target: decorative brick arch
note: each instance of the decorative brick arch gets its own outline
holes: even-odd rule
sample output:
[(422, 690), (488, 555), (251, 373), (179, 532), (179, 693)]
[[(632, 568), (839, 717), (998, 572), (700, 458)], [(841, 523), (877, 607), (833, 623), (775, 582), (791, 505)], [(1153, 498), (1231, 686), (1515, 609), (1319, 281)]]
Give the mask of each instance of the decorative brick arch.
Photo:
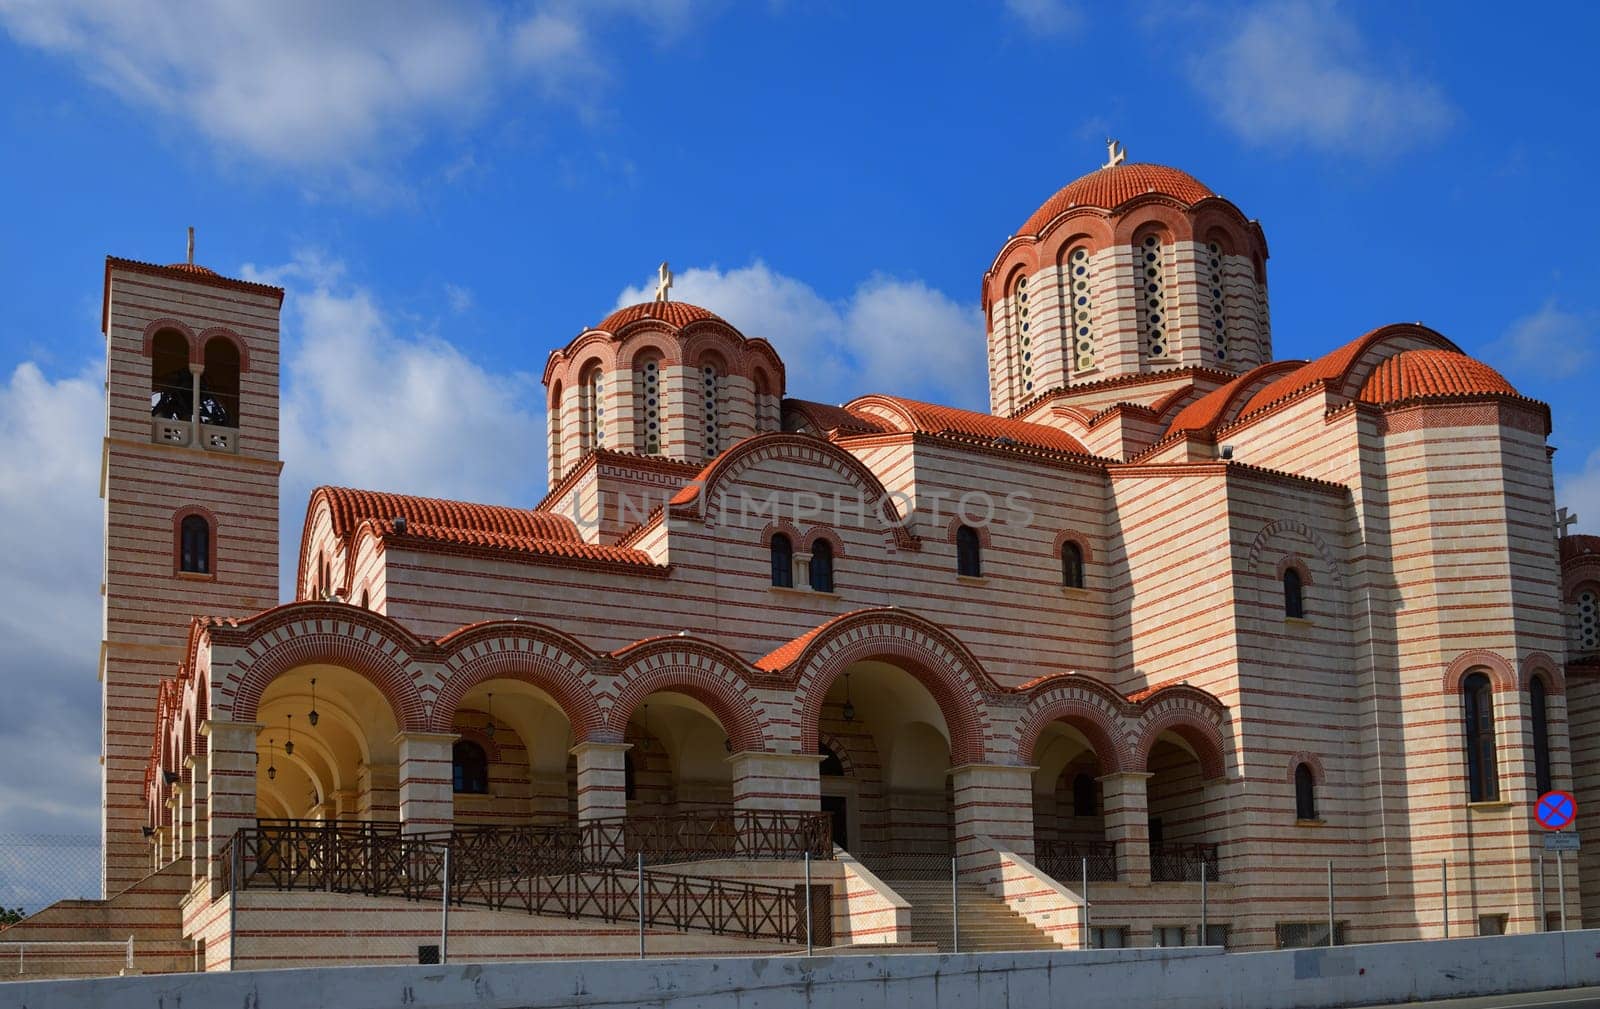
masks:
[(274, 679), (292, 669), (309, 664), (331, 664), (357, 673), (375, 686), (389, 702), (397, 725), (403, 731), (426, 731), (429, 725), (423, 700), (410, 667), (412, 650), (402, 631), (388, 619), (356, 607), (301, 602), (278, 608), (274, 616), (250, 629), (253, 641), (246, 646), (246, 655), (221, 687), (232, 692), (231, 721), (254, 722), (262, 694)]
[(1452, 694), (1459, 693), (1462, 682), (1469, 673), (1480, 670), (1488, 675), (1495, 692), (1512, 692), (1518, 689), (1519, 677), (1509, 662), (1497, 652), (1485, 649), (1474, 649), (1462, 653), (1451, 662), (1445, 671), (1442, 684), (1443, 693)]
[(945, 533), (945, 540), (950, 544), (956, 544), (959, 529), (963, 526), (971, 528), (977, 536), (981, 547), (984, 551), (988, 551), (992, 545), (988, 523), (979, 523), (975, 524), (967, 521), (963, 515), (957, 513), (952, 515), (947, 523)]
[[(832, 549), (833, 557), (837, 559), (845, 556), (845, 548), (843, 542), (836, 532), (830, 528), (822, 526), (813, 526), (806, 531), (801, 539), (796, 540), (797, 548), (811, 552), (816, 542), (821, 541), (828, 542)], [(804, 547), (798, 546), (803, 541)]]
[(1066, 529), (1058, 533), (1053, 543), (1052, 550), (1052, 557), (1060, 559), (1066, 544), (1070, 542), (1078, 546), (1084, 565), (1094, 563), (1094, 556), (1087, 538), (1082, 534), (1074, 530)]
[(184, 337), (186, 343), (187, 358), (193, 362), (197, 340), (196, 335), (191, 328), (178, 320), (171, 318), (162, 318), (154, 321), (146, 326), (142, 335), (141, 352), (144, 357), (154, 357), (154, 339), (160, 332), (173, 331)]
[(682, 347), (675, 334), (670, 329), (642, 328), (630, 329), (628, 336), (622, 340), (616, 352), (617, 370), (636, 370), (636, 363), (641, 356), (652, 352), (658, 355), (661, 367), (682, 365)]
[(1535, 677), (1542, 677), (1548, 695), (1565, 694), (1565, 678), (1559, 666), (1552, 657), (1542, 652), (1534, 652), (1526, 656), (1521, 664), (1519, 685), (1521, 690), (1525, 691), (1529, 690)]
[(431, 732), (452, 732), (455, 715), (461, 701), (472, 688), (493, 678), (525, 682), (549, 694), (569, 721), (575, 743), (589, 741), (605, 724), (596, 696), (600, 689), (594, 671), (597, 657), (577, 641), (550, 629), (513, 620), (476, 625), (440, 640), (439, 645), (450, 650), (442, 665), (442, 681), (429, 713)]
[(198, 337), (191, 345), (191, 361), (196, 364), (204, 364), (205, 349), (213, 339), (220, 339), (233, 344), (237, 352), (239, 361), (239, 372), (242, 374), (250, 371), (250, 360), (248, 346), (242, 337), (233, 331), (223, 327), (214, 327), (201, 332)]
[(694, 698), (712, 711), (725, 731), (734, 752), (760, 752), (768, 750), (766, 711), (745, 678), (742, 660), (719, 647), (697, 639), (676, 636), (648, 640), (612, 654), (623, 667), (617, 675), (617, 695), (609, 707), (606, 738), (620, 742), (634, 710), (651, 694), (661, 691), (673, 691)]
[[(199, 516), (207, 522), (207, 571), (203, 573), (206, 577), (216, 579), (219, 532), (219, 523), (217, 515), (208, 508), (197, 504), (183, 507), (172, 514), (172, 572), (177, 573), (181, 572), (182, 552), (182, 526), (185, 519), (191, 516)], [(198, 573), (188, 572), (191, 576)]]
[(789, 646), (770, 655), (757, 666), (786, 673), (794, 685), (800, 734), (796, 747), (804, 753), (815, 749), (823, 700), (833, 681), (856, 662), (882, 660), (903, 669), (927, 689), (944, 716), (951, 740), (952, 766), (982, 762), (988, 757), (991, 722), (987, 694), (996, 690), (980, 663), (962, 643), (939, 625), (904, 610), (875, 609), (846, 614), (818, 628), (799, 641), (805, 642), (791, 661), (776, 664), (788, 655)]
[(1324, 764), (1319, 756), (1308, 751), (1300, 751), (1293, 754), (1289, 759), (1287, 765), (1286, 781), (1291, 787), (1296, 785), (1296, 775), (1299, 765), (1304, 764), (1309, 768), (1312, 776), (1313, 783), (1318, 786), (1324, 785), (1326, 781), (1326, 773)]
[(769, 522), (762, 530), (760, 539), (761, 545), (765, 548), (770, 548), (772, 539), (774, 535), (781, 533), (789, 537), (792, 548), (796, 550), (802, 550), (802, 535), (794, 525), (785, 519), (780, 518), (775, 522)]
[(1202, 778), (1212, 780), (1224, 777), (1226, 766), (1226, 745), (1212, 706), (1216, 704), (1213, 698), (1209, 705), (1202, 699), (1210, 696), (1194, 688), (1178, 686), (1164, 689), (1148, 699), (1135, 751), (1137, 760), (1131, 769), (1146, 770), (1151, 752), (1162, 733), (1170, 731), (1184, 740), (1194, 751), (1200, 762)]
[(477, 745), (484, 750), (486, 760), (489, 764), (502, 763), (501, 745), (494, 738), (476, 726), (463, 726), (451, 730), (462, 741), (469, 741)]
[(1279, 561), (1276, 568), (1276, 580), (1281, 584), (1286, 573), (1292, 569), (1298, 573), (1304, 586), (1315, 585), (1310, 569), (1301, 558), (1292, 554), (1286, 554)]
[(1034, 763), (1035, 749), (1044, 730), (1053, 722), (1062, 722), (1078, 730), (1089, 740), (1104, 774), (1126, 771), (1134, 765), (1129, 738), (1120, 718), (1120, 700), (1111, 689), (1086, 678), (1072, 677), (1085, 682), (1045, 688), (1031, 700), (1018, 722), (1016, 752), (1018, 762), (1025, 765)]
[(824, 747), (836, 755), (844, 771), (844, 777), (849, 778), (856, 777), (855, 763), (849, 746), (844, 743), (835, 735), (819, 731), (817, 752), (820, 757)]

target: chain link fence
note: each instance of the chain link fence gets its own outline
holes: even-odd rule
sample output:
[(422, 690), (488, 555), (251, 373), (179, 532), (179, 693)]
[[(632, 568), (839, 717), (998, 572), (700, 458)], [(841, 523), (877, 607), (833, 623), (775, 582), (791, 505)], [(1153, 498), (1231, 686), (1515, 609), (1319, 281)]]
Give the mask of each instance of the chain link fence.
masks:
[[(0, 910), (32, 914), (59, 900), (75, 898), (98, 898), (101, 894), (101, 850), (99, 837), (92, 835), (68, 835), (0, 833)], [(10, 924), (10, 918), (0, 918), (0, 924)]]

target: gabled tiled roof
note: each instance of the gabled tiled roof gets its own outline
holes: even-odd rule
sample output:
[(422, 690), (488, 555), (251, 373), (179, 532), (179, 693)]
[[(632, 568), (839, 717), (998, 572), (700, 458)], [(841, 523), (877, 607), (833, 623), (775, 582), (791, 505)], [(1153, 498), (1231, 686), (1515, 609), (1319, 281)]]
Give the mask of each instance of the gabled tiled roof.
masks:
[[(870, 395), (853, 400), (846, 408), (852, 413), (868, 416), (885, 429), (897, 429), (929, 434), (954, 434), (1001, 444), (1009, 442), (1025, 446), (1082, 455), (1091, 454), (1080, 442), (1064, 432), (1046, 425), (885, 395)], [(864, 410), (871, 405), (881, 405), (896, 415), (892, 418)]]
[(836, 429), (852, 432), (866, 433), (884, 431), (884, 426), (878, 420), (855, 413), (843, 407), (816, 402), (788, 398), (783, 401), (783, 409), (785, 413), (792, 411), (797, 413), (823, 434)]
[(1184, 431), (1199, 431), (1217, 427), (1226, 420), (1229, 408), (1240, 396), (1243, 390), (1273, 371), (1281, 372), (1292, 371), (1305, 363), (1296, 361), (1278, 361), (1262, 365), (1237, 377), (1228, 383), (1185, 406), (1174, 418), (1168, 429), (1168, 435)]
[(578, 543), (583, 540), (571, 518), (556, 513), (358, 489), (326, 486), (317, 488), (312, 494), (312, 506), (320, 497), (328, 502), (334, 531), (340, 537), (347, 535), (363, 520), (371, 519), (389, 523), (394, 517), (405, 517), (410, 532), (412, 526), (454, 530), (464, 533), (484, 533), (505, 537)]
[(1076, 205), (1112, 210), (1138, 197), (1151, 193), (1158, 193), (1191, 205), (1215, 194), (1205, 185), (1181, 170), (1157, 164), (1133, 163), (1104, 168), (1077, 179), (1050, 197), (1020, 228), (1018, 235), (1036, 235), (1057, 216)]
[(645, 566), (654, 566), (654, 560), (644, 551), (564, 539), (554, 539), (492, 531), (408, 522), (404, 534), (395, 532), (392, 521), (374, 520), (384, 532), (384, 537), (402, 543), (421, 542), (457, 545), (523, 554)]

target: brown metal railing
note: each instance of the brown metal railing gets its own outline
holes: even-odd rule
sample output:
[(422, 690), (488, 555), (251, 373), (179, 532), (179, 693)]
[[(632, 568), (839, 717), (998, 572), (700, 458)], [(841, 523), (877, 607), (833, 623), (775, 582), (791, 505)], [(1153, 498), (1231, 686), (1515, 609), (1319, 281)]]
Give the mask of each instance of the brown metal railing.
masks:
[(1206, 843), (1169, 843), (1160, 845), (1152, 845), (1150, 849), (1151, 880), (1157, 882), (1201, 882), (1203, 865), (1206, 879), (1215, 881), (1220, 875), (1219, 845)]
[(1115, 843), (1107, 841), (1065, 840), (1036, 840), (1034, 863), (1040, 871), (1065, 884), (1080, 882), (1084, 877), (1085, 863), (1087, 859), (1087, 878), (1091, 881), (1115, 881), (1117, 876)]
[[(545, 915), (633, 922), (640, 914), (640, 863), (656, 864), (713, 858), (776, 858), (832, 857), (829, 815), (773, 812), (714, 811), (681, 816), (516, 826), (461, 827), (445, 833), (401, 834), (397, 824), (261, 820), (256, 827), (241, 829), (222, 846), (222, 888), (330, 891), (433, 901), (443, 900), (444, 862), (448, 851), (450, 903)], [(787, 942), (805, 942), (806, 889), (654, 871), (643, 872), (645, 925)], [(813, 941), (831, 936), (831, 886), (812, 886)]]

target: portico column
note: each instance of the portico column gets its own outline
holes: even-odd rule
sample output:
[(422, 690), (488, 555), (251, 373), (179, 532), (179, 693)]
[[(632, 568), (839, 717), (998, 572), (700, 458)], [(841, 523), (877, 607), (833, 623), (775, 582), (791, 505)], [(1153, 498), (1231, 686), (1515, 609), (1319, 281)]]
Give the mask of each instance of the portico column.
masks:
[(192, 363), (188, 366), (191, 373), (191, 393), (192, 391), (190, 445), (198, 446), (202, 444), (200, 433), (201, 395), (201, 378), (205, 365)]
[(600, 819), (626, 816), (626, 754), (632, 744), (600, 742), (581, 742), (568, 751), (576, 758), (577, 811), (580, 823)]
[(1150, 881), (1149, 821), (1147, 783), (1151, 775), (1144, 772), (1118, 772), (1098, 778), (1102, 785), (1104, 830), (1107, 841), (1114, 842), (1118, 881), (1146, 886)]
[(734, 808), (744, 810), (779, 810), (816, 813), (820, 810), (820, 755), (743, 751), (725, 758), (731, 769)]
[(203, 867), (207, 858), (208, 814), (208, 785), (207, 772), (208, 762), (205, 755), (197, 753), (185, 758), (185, 766), (190, 776), (190, 809), (188, 819), (191, 835), (187, 853), (191, 860), (191, 885), (199, 882), (204, 876)]
[(397, 822), (399, 817), (398, 779), (399, 771), (397, 764), (362, 764), (358, 771), (359, 796), (356, 818), (387, 823)]
[(188, 844), (193, 835), (191, 825), (187, 822), (190, 812), (187, 787), (181, 780), (173, 785), (169, 805), (172, 811), (173, 835), (173, 845), (168, 854), (168, 863), (185, 857), (188, 853)]
[(454, 811), (454, 780), (452, 746), (459, 737), (452, 733), (402, 732), (395, 737), (399, 760), (399, 810), (402, 833), (418, 833), (452, 830)]
[(335, 818), (341, 822), (359, 819), (359, 791), (354, 789), (341, 789), (333, 792), (331, 797), (335, 812)]
[(1027, 859), (1032, 859), (1034, 850), (1032, 776), (1037, 767), (973, 763), (952, 768), (949, 773), (952, 779), (954, 830), (958, 863), (966, 872), (969, 863), (984, 847), (979, 839), (986, 837)]
[(257, 735), (264, 726), (259, 723), (243, 723), (206, 720), (199, 731), (207, 740), (207, 760), (209, 768), (207, 850), (207, 877), (210, 897), (215, 900), (221, 893), (221, 851), (240, 829), (254, 826), (257, 821), (256, 777), (257, 773), (256, 746)]

